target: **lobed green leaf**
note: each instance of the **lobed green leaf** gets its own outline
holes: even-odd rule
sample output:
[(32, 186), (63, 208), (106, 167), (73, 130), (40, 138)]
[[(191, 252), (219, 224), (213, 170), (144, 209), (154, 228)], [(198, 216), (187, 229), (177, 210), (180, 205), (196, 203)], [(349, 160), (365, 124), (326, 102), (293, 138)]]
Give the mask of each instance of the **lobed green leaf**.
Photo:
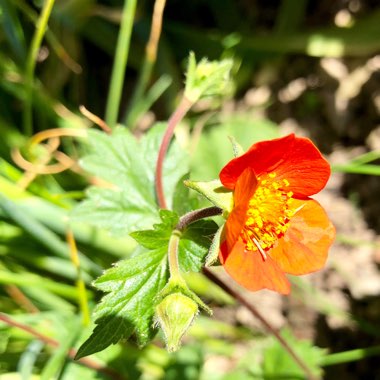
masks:
[[(137, 230), (148, 228), (159, 221), (159, 214), (155, 196), (154, 182), (156, 162), (159, 148), (166, 125), (165, 123), (156, 124), (139, 142), (126, 128), (118, 128), (110, 135), (97, 131), (89, 131), (89, 141), (91, 148), (91, 153), (82, 159), (81, 164), (86, 171), (106, 182), (109, 186), (105, 187), (92, 186), (87, 192), (87, 198), (80, 203), (72, 212), (71, 217), (73, 221), (86, 222), (95, 226), (106, 229), (115, 235), (125, 235)], [(177, 183), (188, 170), (188, 155), (173, 141), (164, 163), (164, 189), (169, 208), (171, 207), (175, 188)]]
[[(149, 342), (156, 332), (153, 323), (154, 310), (158, 295), (168, 281), (169, 273), (167, 258), (168, 245), (171, 233), (178, 222), (178, 217), (176, 213), (166, 210), (160, 210), (161, 223), (154, 225), (154, 229), (134, 232), (130, 235), (146, 250), (141, 253), (120, 262), (106, 272), (94, 282), (95, 287), (107, 293), (97, 307), (94, 313), (97, 326), (90, 337), (80, 348), (77, 355), (78, 358), (100, 351), (122, 339), (128, 339), (133, 335), (137, 341), (138, 345), (143, 346)], [(217, 228), (217, 224), (212, 221), (199, 221), (192, 224), (183, 232), (179, 245), (179, 263), (182, 271), (199, 271), (207, 254), (211, 239)]]
[(167, 247), (164, 246), (152, 251), (147, 251), (140, 255), (120, 262), (95, 281), (95, 285), (98, 289), (109, 292), (97, 307), (94, 314), (97, 326), (90, 337), (80, 348), (77, 354), (78, 358), (100, 351), (112, 344), (116, 344), (122, 338), (128, 339), (133, 333), (136, 337), (138, 344), (142, 346), (149, 342), (154, 334), (153, 324), (154, 304), (154, 299), (167, 282), (168, 276), (166, 253)]

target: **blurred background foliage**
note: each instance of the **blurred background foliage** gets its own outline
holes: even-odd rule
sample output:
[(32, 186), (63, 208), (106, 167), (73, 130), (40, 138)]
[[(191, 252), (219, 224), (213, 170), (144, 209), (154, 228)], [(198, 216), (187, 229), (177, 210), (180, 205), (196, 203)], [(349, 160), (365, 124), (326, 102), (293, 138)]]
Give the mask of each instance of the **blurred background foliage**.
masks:
[[(380, 8), (377, 0), (310, 1), (306, 0), (217, 0), (167, 1), (157, 58), (146, 90), (136, 95), (145, 57), (145, 46), (149, 37), (154, 1), (140, 0), (137, 4), (118, 117), (118, 121), (140, 136), (158, 120), (166, 120), (175, 108), (184, 84), (183, 74), (189, 51), (194, 51), (197, 58), (234, 58), (234, 96), (221, 102), (200, 101), (177, 130), (177, 141), (191, 156), (192, 178), (202, 180), (213, 179), (232, 154), (227, 136), (232, 135), (246, 148), (254, 142), (293, 131), (310, 136), (333, 163), (337, 176), (330, 189), (334, 195), (348, 201), (364, 219), (351, 219), (352, 226), (363, 225), (366, 232), (353, 237), (348, 229), (337, 224), (339, 249), (355, 253), (369, 246), (373, 274), (372, 292), (359, 293), (349, 272), (347, 282), (328, 282), (346, 301), (342, 304), (323, 285), (323, 276), (311, 284), (302, 278), (295, 282), (293, 295), (285, 301), (271, 298), (266, 291), (257, 297), (268, 300), (264, 308), (266, 315), (282, 316), (278, 327), (289, 326), (294, 332), (285, 331), (284, 335), (316, 373), (324, 368), (326, 378), (380, 379), (379, 354), (379, 259), (380, 203), (378, 199), (380, 169), (379, 94)], [(84, 187), (96, 181), (75, 165), (69, 170), (54, 174), (38, 175), (17, 156), (18, 151), (35, 165), (44, 165), (50, 160), (49, 147), (30, 143), (32, 135), (55, 128), (82, 130), (93, 124), (79, 110), (80, 104), (101, 118), (105, 117), (111, 74), (124, 3), (120, 0), (56, 0), (48, 21), (48, 28), (39, 46), (32, 43), (46, 0), (0, 0), (0, 219), (0, 312), (12, 316), (11, 322), (4, 317), (0, 323), (0, 379), (90, 379), (94, 378), (165, 379), (297, 379), (305, 376), (286, 354), (278, 343), (249, 318), (235, 317), (243, 311), (229, 296), (200, 274), (189, 276), (189, 283), (215, 310), (215, 318), (200, 317), (191, 330), (183, 348), (177, 354), (167, 355), (161, 337), (141, 351), (127, 341), (112, 347), (79, 364), (72, 361), (70, 347), (78, 347), (89, 334), (93, 326), (88, 326), (89, 313), (101, 296), (91, 286), (91, 281), (116, 261), (129, 255), (136, 246), (130, 237), (116, 238), (101, 230), (79, 223), (71, 226), (79, 250), (77, 256), (68, 224), (69, 211), (84, 195)], [(77, 139), (63, 138), (60, 150), (76, 161), (88, 148)], [(335, 329), (328, 324), (329, 317), (341, 321)], [(32, 50), (37, 48), (34, 68)]]

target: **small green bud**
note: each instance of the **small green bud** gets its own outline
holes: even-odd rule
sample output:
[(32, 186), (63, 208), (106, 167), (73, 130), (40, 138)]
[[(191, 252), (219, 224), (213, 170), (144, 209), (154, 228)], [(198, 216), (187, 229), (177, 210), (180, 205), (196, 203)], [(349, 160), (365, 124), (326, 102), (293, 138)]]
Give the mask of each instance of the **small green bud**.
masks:
[(155, 318), (158, 325), (160, 326), (164, 333), (166, 341), (166, 345), (169, 352), (173, 352), (178, 350), (183, 336), (190, 326), (198, 312), (198, 306), (196, 302), (181, 293), (174, 293), (165, 297), (157, 306), (155, 312)]
[(194, 103), (203, 98), (209, 96), (224, 96), (230, 94), (233, 86), (230, 77), (230, 73), (232, 68), (233, 62), (231, 59), (226, 59), (219, 61), (209, 61), (206, 59), (202, 59), (197, 65), (193, 51), (191, 52), (189, 58), (188, 66), (186, 76), (185, 97)]

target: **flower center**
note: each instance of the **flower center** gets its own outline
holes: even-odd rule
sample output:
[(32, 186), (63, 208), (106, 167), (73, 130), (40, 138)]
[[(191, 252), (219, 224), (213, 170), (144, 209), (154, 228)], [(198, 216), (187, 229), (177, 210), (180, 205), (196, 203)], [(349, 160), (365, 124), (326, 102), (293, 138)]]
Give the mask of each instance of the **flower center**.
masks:
[(285, 179), (275, 180), (277, 173), (271, 173), (264, 177), (258, 177), (258, 186), (254, 195), (250, 200), (247, 215), (247, 219), (241, 233), (241, 237), (245, 245), (247, 251), (259, 251), (265, 261), (266, 257), (266, 252), (274, 246), (279, 238), (286, 232), (289, 226), (289, 221), (295, 212), (289, 207), (291, 206), (293, 193), (286, 190), (289, 185), (289, 181)]

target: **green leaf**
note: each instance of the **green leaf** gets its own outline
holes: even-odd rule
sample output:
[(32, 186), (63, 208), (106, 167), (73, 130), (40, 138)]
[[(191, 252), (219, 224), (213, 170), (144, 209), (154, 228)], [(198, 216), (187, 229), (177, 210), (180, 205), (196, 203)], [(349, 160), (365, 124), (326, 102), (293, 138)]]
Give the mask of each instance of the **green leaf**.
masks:
[(185, 272), (189, 271), (196, 272), (200, 271), (205, 261), (213, 237), (218, 227), (214, 221), (208, 220), (200, 220), (190, 225), (184, 232), (179, 243), (179, 261), (181, 270)]
[(154, 299), (167, 282), (168, 275), (166, 255), (168, 246), (163, 246), (154, 250), (148, 251), (133, 258), (121, 261), (114, 267), (108, 270), (96, 280), (94, 285), (99, 289), (108, 293), (97, 307), (94, 314), (97, 326), (88, 340), (79, 348), (76, 359), (102, 350), (112, 344), (116, 344), (122, 338), (128, 339), (131, 335), (135, 334), (138, 344), (142, 346), (148, 343), (154, 334), (153, 323)]
[(73, 221), (78, 222), (86, 222), (95, 226), (109, 230), (113, 235), (122, 236), (128, 234), (131, 230), (148, 227), (158, 220), (158, 211), (154, 203), (146, 201), (138, 195), (138, 191), (135, 190), (133, 185), (128, 191), (115, 191), (110, 189), (106, 189), (91, 187), (86, 193), (87, 199), (82, 202), (74, 209), (71, 215)]
[[(157, 331), (153, 327), (153, 317), (156, 304), (157, 296), (166, 284), (169, 276), (167, 259), (168, 245), (171, 233), (178, 222), (178, 216), (173, 212), (166, 210), (160, 210), (161, 223), (154, 225), (154, 229), (134, 232), (130, 235), (140, 244), (147, 249), (141, 253), (120, 262), (97, 279), (94, 284), (96, 288), (108, 293), (97, 307), (94, 313), (97, 326), (90, 337), (80, 348), (77, 355), (78, 358), (100, 351), (112, 344), (116, 344), (122, 338), (129, 339), (133, 334), (140, 346), (147, 344)], [(179, 245), (179, 261), (181, 269), (185, 271), (199, 271), (207, 254), (212, 234), (216, 231), (217, 225), (211, 221), (200, 221), (190, 225), (182, 235)]]
[[(263, 366), (264, 378), (281, 378), (285, 377), (290, 378), (299, 378), (301, 379), (305, 377), (305, 373), (288, 353), (280, 344), (277, 340), (273, 340), (273, 343), (265, 349)], [(319, 365), (321, 359), (325, 354), (327, 350), (314, 346), (309, 340), (297, 340), (290, 332), (285, 330), (282, 335), (297, 354), (316, 376), (320, 376), (322, 371)]]
[[(107, 229), (115, 235), (125, 235), (133, 231), (150, 227), (160, 219), (156, 202), (154, 184), (156, 162), (159, 148), (166, 124), (156, 124), (139, 142), (126, 128), (118, 128), (110, 135), (97, 131), (89, 131), (89, 141), (91, 148), (91, 153), (82, 159), (81, 164), (85, 170), (108, 183), (108, 187), (91, 187), (87, 192), (87, 198), (74, 209), (71, 216), (73, 221), (85, 222), (101, 228)], [(164, 189), (169, 208), (171, 207), (174, 190), (178, 181), (188, 170), (187, 155), (174, 141), (164, 162)]]
[(153, 249), (161, 247), (168, 243), (171, 234), (179, 219), (176, 214), (167, 210), (161, 210), (160, 215), (162, 223), (154, 225), (154, 230), (136, 231), (130, 234), (140, 245), (148, 249)]

